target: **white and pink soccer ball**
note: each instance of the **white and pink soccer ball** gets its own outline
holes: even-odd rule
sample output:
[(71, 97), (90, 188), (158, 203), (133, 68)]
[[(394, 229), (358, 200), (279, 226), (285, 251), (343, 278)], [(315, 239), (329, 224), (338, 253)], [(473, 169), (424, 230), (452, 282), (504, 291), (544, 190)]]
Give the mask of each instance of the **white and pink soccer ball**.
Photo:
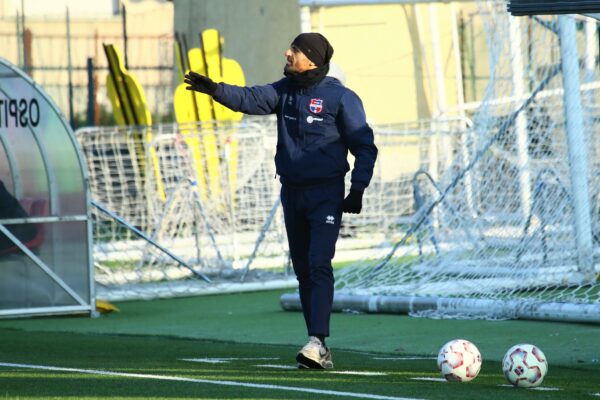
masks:
[(502, 364), (504, 374), (507, 380), (516, 387), (536, 387), (541, 384), (548, 370), (548, 366), (546, 358), (543, 352), (535, 346), (530, 344), (519, 344), (510, 348), (504, 356)]
[(446, 380), (451, 381), (465, 382), (470, 381), (477, 377), (481, 367), (482, 361), (481, 355), (477, 347), (472, 343), (463, 339), (455, 339), (445, 344), (439, 351), (437, 359), (437, 364), (440, 371)]

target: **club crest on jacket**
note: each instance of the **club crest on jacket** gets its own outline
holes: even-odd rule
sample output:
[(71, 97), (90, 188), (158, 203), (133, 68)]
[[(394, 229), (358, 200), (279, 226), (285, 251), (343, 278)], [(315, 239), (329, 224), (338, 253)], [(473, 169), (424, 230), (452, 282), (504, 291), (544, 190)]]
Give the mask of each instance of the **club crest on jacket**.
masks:
[(321, 99), (311, 99), (309, 106), (310, 111), (313, 113), (319, 113), (322, 111), (323, 107), (323, 100)]

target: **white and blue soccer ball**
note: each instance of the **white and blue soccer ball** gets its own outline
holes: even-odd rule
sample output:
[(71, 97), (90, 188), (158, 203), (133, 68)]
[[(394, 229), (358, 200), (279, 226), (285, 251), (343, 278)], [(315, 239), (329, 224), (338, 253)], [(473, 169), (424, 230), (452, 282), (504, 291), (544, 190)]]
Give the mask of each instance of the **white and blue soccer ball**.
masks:
[(514, 386), (527, 388), (539, 386), (542, 382), (548, 371), (548, 364), (544, 354), (537, 346), (530, 344), (519, 344), (510, 348), (503, 357), (502, 365), (504, 374), (507, 380)]
[(476, 378), (480, 370), (482, 362), (481, 354), (476, 346), (468, 340), (460, 339), (455, 339), (445, 344), (439, 351), (437, 359), (437, 364), (440, 371), (446, 380), (450, 381), (465, 382), (470, 381)]

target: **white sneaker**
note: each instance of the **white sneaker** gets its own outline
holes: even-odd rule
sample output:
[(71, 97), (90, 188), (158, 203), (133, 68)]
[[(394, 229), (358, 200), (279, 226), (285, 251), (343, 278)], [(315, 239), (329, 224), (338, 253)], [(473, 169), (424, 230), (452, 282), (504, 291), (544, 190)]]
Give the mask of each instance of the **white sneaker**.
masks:
[(330, 349), (323, 345), (317, 337), (310, 336), (309, 341), (297, 354), (296, 358), (299, 368), (320, 369), (332, 369), (333, 365), (331, 353)]

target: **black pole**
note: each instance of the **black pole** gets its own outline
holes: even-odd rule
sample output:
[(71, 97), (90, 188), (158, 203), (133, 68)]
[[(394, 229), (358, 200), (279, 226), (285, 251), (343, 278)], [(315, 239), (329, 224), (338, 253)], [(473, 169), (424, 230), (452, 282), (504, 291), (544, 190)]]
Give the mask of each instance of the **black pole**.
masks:
[(71, 46), (71, 42), (70, 19), (69, 10), (67, 7), (66, 12), (66, 17), (67, 39), (67, 53), (68, 63), (67, 67), (68, 77), (68, 90), (69, 112), (69, 117), (71, 128), (75, 128), (74, 116), (73, 93), (72, 70)]
[[(127, 93), (121, 93), (121, 89), (120, 87), (116, 69), (118, 69), (117, 58), (114, 50), (112, 45), (107, 45), (103, 43), (103, 48), (105, 52), (108, 62), (109, 73), (114, 84), (114, 89), (120, 104), (124, 120), (126, 125), (130, 125), (131, 124), (128, 117), (127, 111), (127, 107), (129, 107), (130, 103), (124, 96)], [(135, 110), (131, 109), (133, 118), (135, 116), (134, 111)], [(126, 86), (126, 84), (123, 79), (123, 86)], [(127, 100), (127, 103), (124, 102)]]
[[(185, 67), (185, 69), (191, 71), (191, 64), (189, 58), (189, 53), (187, 41), (187, 37), (184, 33), (182, 36), (182, 62)], [(194, 116), (196, 121), (200, 121), (200, 116), (195, 91), (190, 91), (191, 96), (193, 105), (194, 112)]]
[(19, 11), (17, 9), (16, 14), (16, 25), (17, 45), (17, 49), (18, 65), (21, 69), (23, 67), (22, 46), (23, 43), (21, 37), (22, 32), (20, 24), (21, 18)]
[(21, 42), (22, 56), (23, 64), (22, 66), (24, 70), (25, 68), (25, 19), (24, 0), (21, 0), (21, 26), (20, 24), (21, 29), (20, 36)]
[[(199, 37), (200, 39), (201, 53), (205, 69), (204, 71), (204, 75), (208, 77), (210, 76), (209, 73), (209, 67), (207, 63), (206, 52), (206, 50), (203, 39), (203, 34), (204, 33), (200, 32)], [(209, 98), (211, 113), (213, 121), (216, 121), (216, 112), (214, 106), (214, 101), (211, 95)]]
[(221, 77), (222, 79), (223, 77), (223, 56), (222, 51), (223, 53), (222, 44), (222, 36), (221, 38), (220, 33), (219, 31), (217, 36), (218, 38), (218, 51), (219, 65), (219, 69)]
[(126, 8), (124, 4), (122, 6), (122, 28), (123, 32), (124, 50), (124, 56), (125, 68), (129, 70), (128, 57), (128, 44), (127, 27), (126, 12)]
[(88, 90), (87, 113), (87, 126), (94, 126), (95, 122), (95, 90), (94, 69), (93, 58), (89, 57), (88, 56), (87, 61)]

